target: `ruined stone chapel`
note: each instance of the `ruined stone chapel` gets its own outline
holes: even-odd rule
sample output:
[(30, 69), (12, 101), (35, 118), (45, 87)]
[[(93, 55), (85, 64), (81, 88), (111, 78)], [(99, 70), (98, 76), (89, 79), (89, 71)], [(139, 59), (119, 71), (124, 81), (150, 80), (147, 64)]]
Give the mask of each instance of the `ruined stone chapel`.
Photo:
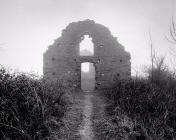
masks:
[[(62, 32), (62, 36), (54, 41), (53, 45), (49, 46), (47, 50), (43, 56), (43, 68), (44, 76), (50, 79), (56, 80), (59, 79), (67, 79), (72, 81), (75, 87), (81, 88), (81, 65), (86, 62), (93, 64), (95, 71), (95, 89), (101, 89), (106, 88), (112, 85), (116, 80), (127, 79), (131, 78), (131, 72), (130, 53), (126, 52), (123, 46), (117, 41), (116, 37), (113, 37), (111, 33), (108, 28), (100, 24), (96, 23), (92, 20), (86, 20), (82, 21), (70, 23)], [(85, 55), (80, 53), (80, 44), (83, 39), (85, 35), (86, 35), (92, 38), (93, 48), (93, 55)]]

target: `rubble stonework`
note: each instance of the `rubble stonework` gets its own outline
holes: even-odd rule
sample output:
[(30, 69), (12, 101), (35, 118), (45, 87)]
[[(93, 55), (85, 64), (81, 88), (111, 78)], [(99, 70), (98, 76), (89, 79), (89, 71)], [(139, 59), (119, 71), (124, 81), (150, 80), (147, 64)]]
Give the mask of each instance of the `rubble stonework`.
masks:
[[(122, 79), (130, 79), (131, 75), (131, 71), (130, 54), (124, 50), (124, 47), (118, 42), (116, 38), (112, 36), (110, 31), (105, 26), (96, 23), (92, 20), (83, 20), (85, 21), (74, 22), (69, 24), (62, 32), (62, 36), (55, 40), (54, 45), (49, 46), (47, 51), (44, 54), (44, 61), (43, 68), (44, 76), (51, 79), (61, 79), (63, 78), (72, 81), (76, 87), (81, 87), (81, 63), (86, 62), (90, 62), (94, 64), (95, 68), (95, 78), (96, 82), (95, 87), (99, 89), (105, 88), (111, 86), (115, 80)], [(92, 39), (94, 46), (94, 56), (80, 56), (79, 51), (79, 45), (82, 40), (84, 35), (89, 35)]]

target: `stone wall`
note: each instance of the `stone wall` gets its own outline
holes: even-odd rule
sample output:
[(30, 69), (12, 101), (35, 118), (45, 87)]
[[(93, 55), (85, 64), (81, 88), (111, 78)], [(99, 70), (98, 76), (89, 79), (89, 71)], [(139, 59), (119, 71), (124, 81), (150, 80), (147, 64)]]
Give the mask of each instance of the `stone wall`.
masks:
[[(115, 80), (122, 79), (129, 79), (131, 76), (131, 71), (130, 54), (124, 50), (124, 47), (118, 42), (116, 38), (112, 36), (109, 30), (104, 26), (96, 23), (92, 20), (87, 20), (83, 21), (75, 22), (69, 24), (62, 32), (62, 36), (55, 40), (54, 44), (48, 47), (48, 50), (44, 54), (44, 61), (43, 68), (44, 76), (51, 79), (58, 79), (62, 78), (74, 81), (75, 86), (80, 87), (81, 83), (81, 62), (91, 62), (95, 65), (95, 70), (96, 88), (105, 88), (110, 86)], [(82, 40), (84, 35), (88, 35), (92, 37), (92, 41), (94, 45), (94, 56), (79, 56), (79, 45)]]

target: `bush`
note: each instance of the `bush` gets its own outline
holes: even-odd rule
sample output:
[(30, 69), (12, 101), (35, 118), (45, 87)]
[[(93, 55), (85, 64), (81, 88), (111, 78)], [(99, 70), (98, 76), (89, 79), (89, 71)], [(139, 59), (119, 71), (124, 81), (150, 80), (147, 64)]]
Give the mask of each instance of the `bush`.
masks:
[(21, 74), (11, 74), (7, 72), (3, 67), (0, 70), (0, 139), (26, 140), (33, 140), (48, 139), (52, 138), (53, 132), (55, 128), (59, 129), (63, 124), (61, 120), (63, 116), (66, 109), (66, 103), (64, 99), (65, 88), (58, 82), (51, 82), (45, 80), (41, 78), (37, 78), (31, 75)]
[(120, 111), (124, 114), (125, 114), (133, 120), (134, 124), (134, 131), (138, 131), (144, 135), (146, 139), (169, 139), (176, 137), (176, 89), (170, 87), (169, 90), (166, 88), (162, 88), (156, 84), (152, 83), (148, 80), (142, 79), (135, 79), (137, 80), (124, 81), (120, 81), (115, 84), (111, 89), (107, 89), (105, 93), (104, 94), (112, 103), (109, 108), (108, 106), (107, 109), (107, 113), (114, 116), (118, 116), (119, 112), (119, 108), (120, 106)]
[(175, 90), (176, 86), (176, 76), (174, 72), (170, 71), (166, 64), (164, 63), (165, 57), (158, 57), (154, 56), (154, 63), (153, 68), (147, 68), (146, 73), (147, 71), (148, 76), (148, 80), (156, 85), (161, 88), (165, 90), (169, 90), (170, 91)]

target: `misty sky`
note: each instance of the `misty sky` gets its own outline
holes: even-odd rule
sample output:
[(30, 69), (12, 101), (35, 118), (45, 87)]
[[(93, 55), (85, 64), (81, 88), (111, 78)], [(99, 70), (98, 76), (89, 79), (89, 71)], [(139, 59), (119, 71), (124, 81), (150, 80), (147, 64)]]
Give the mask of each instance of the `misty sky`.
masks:
[(158, 55), (167, 55), (167, 63), (169, 63), (170, 59), (167, 49), (172, 45), (166, 40), (165, 36), (169, 36), (169, 27), (172, 17), (176, 18), (176, 0), (0, 0), (0, 64), (18, 71), (24, 71), (28, 72), (33, 71), (42, 74), (43, 58), (43, 54), (48, 45), (52, 44), (54, 40), (60, 36), (61, 32), (70, 22), (88, 19), (91, 19), (98, 23), (102, 24), (109, 28), (112, 34), (117, 37), (119, 42), (124, 45), (126, 50), (131, 53), (131, 59), (133, 74), (134, 74), (135, 70), (140, 70), (143, 65), (149, 64), (150, 60), (150, 48), (149, 31), (150, 29), (153, 42), (153, 45)]

